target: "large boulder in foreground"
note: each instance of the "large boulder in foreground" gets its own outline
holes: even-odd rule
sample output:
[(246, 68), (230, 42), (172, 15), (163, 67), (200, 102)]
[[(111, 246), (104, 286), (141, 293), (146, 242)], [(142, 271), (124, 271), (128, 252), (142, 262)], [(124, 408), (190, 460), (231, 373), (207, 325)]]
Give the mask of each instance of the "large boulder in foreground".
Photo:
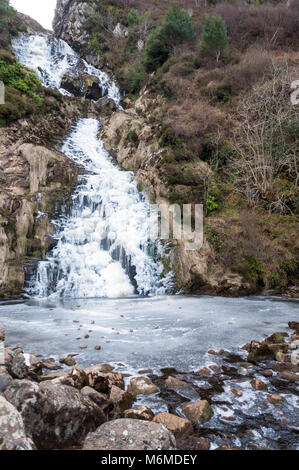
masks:
[(84, 395), (74, 388), (66, 385), (54, 384), (50, 382), (44, 382), (39, 385), (35, 383), (25, 380), (14, 380), (11, 384), (4, 392), (5, 397), (21, 414), (24, 422), (26, 433), (31, 436), (34, 442), (39, 449), (60, 449), (80, 444), (88, 433), (95, 430), (100, 425), (107, 420), (101, 408), (92, 400), (88, 396)]
[(34, 450), (34, 445), (31, 439), (26, 436), (25, 431), (23, 420), (21, 415), (12, 404), (9, 403), (5, 398), (0, 395), (0, 450)]
[(128, 392), (135, 396), (140, 394), (144, 395), (148, 395), (156, 393), (159, 391), (158, 387), (151, 382), (149, 378), (145, 377), (135, 377), (137, 378), (132, 378), (128, 387)]
[(134, 419), (119, 419), (105, 423), (101, 426), (93, 433), (88, 434), (84, 442), (83, 450), (123, 450), (127, 451), (134, 450), (175, 450), (176, 446), (176, 442), (172, 433), (166, 429), (163, 425), (153, 422)]

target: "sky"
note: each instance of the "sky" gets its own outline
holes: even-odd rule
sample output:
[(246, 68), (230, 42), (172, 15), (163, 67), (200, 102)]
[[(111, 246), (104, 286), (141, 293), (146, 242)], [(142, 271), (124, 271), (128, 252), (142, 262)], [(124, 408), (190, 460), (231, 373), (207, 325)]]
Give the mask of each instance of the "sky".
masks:
[(44, 28), (48, 29), (52, 29), (52, 21), (54, 16), (54, 12), (57, 0), (10, 0), (10, 4), (17, 10), (23, 13), (28, 15), (32, 18), (39, 22)]

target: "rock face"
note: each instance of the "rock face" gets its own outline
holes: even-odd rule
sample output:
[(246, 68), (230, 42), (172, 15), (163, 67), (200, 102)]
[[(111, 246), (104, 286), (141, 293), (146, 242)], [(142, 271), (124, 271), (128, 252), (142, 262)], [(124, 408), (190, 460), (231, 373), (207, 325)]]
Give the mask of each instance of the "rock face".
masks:
[(84, 442), (83, 450), (123, 450), (127, 451), (134, 450), (174, 450), (176, 447), (176, 442), (173, 434), (160, 424), (152, 422), (130, 419), (119, 419), (104, 424), (97, 429), (96, 432), (88, 434)]
[(0, 395), (0, 450), (34, 450), (34, 444), (32, 440), (26, 436), (25, 431), (23, 420), (21, 414), (17, 411), (15, 407), (10, 404), (5, 398)]
[[(25, 280), (25, 257), (44, 258), (46, 251), (53, 245), (52, 236), (55, 231), (49, 219), (53, 213), (55, 205), (59, 206), (65, 196), (70, 193), (71, 187), (76, 182), (77, 172), (73, 163), (65, 157), (44, 147), (26, 143), (19, 143), (10, 145), (6, 136), (1, 134), (0, 129), (0, 296), (17, 294), (23, 291)], [(26, 269), (28, 274), (33, 267), (29, 265)]]
[(106, 420), (105, 416), (101, 408), (92, 400), (87, 396), (82, 394), (77, 390), (71, 387), (64, 385), (56, 385), (49, 382), (45, 382), (40, 385), (26, 380), (14, 380), (4, 392), (5, 397), (20, 413), (23, 419), (27, 435), (30, 435), (39, 449), (59, 449), (74, 445), (79, 445), (89, 431), (93, 431)]
[(54, 32), (56, 37), (64, 40), (74, 47), (77, 48), (86, 41), (88, 36), (84, 24), (88, 17), (91, 16), (94, 11), (93, 6), (89, 3), (83, 1), (63, 0), (58, 0), (53, 23)]

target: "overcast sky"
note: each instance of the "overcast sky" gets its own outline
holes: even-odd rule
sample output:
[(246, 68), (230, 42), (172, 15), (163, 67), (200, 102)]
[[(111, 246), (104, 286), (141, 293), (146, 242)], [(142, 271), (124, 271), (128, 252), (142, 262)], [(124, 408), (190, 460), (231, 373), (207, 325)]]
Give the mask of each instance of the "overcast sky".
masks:
[(10, 4), (19, 11), (28, 15), (40, 23), (44, 27), (48, 29), (52, 29), (52, 21), (54, 16), (54, 12), (57, 0), (10, 0)]

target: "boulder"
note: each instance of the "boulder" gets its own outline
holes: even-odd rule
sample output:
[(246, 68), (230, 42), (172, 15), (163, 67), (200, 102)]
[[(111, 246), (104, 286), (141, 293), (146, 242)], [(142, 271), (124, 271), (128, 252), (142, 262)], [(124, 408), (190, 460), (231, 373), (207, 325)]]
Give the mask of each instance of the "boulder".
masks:
[(59, 359), (59, 362), (68, 366), (74, 366), (76, 364), (76, 360), (73, 358), (77, 355), (75, 354), (70, 354), (64, 358)]
[(131, 394), (135, 396), (139, 394), (146, 395), (148, 395), (156, 393), (159, 391), (158, 387), (151, 382), (149, 378), (145, 377), (138, 377), (136, 378), (132, 378), (129, 385), (128, 390)]
[(287, 333), (283, 332), (278, 332), (274, 333), (270, 336), (265, 339), (265, 343), (266, 342), (270, 344), (276, 344), (283, 343), (285, 342), (285, 338), (289, 335)]
[(253, 389), (261, 391), (262, 390), (267, 390), (267, 385), (262, 381), (259, 379), (256, 378), (252, 379), (250, 383)]
[(12, 377), (8, 374), (7, 370), (4, 366), (0, 366), (0, 393), (13, 381)]
[(123, 379), (123, 375), (120, 373), (110, 372), (103, 375), (108, 379), (109, 383), (111, 386), (113, 385), (124, 390), (125, 386), (124, 380)]
[(267, 398), (268, 402), (274, 405), (278, 404), (284, 401), (284, 398), (281, 396), (277, 394), (271, 394), (273, 395), (268, 395)]
[(5, 340), (5, 331), (4, 327), (0, 322), (0, 342), (4, 342)]
[(290, 321), (288, 324), (289, 328), (293, 330), (295, 330), (295, 332), (299, 334), (299, 322), (294, 321)]
[(131, 394), (129, 390), (125, 391), (116, 386), (113, 385), (111, 388), (110, 395), (110, 399), (114, 405), (115, 409), (119, 412), (120, 411), (122, 412), (128, 409), (130, 409), (134, 401), (134, 395)]
[(87, 386), (80, 390), (82, 394), (90, 398), (94, 403), (101, 408), (105, 415), (107, 419), (114, 407), (112, 400), (107, 397), (107, 395), (101, 393), (96, 391), (90, 387)]
[(25, 431), (23, 420), (21, 415), (13, 405), (0, 395), (0, 450), (34, 450), (34, 444), (32, 440), (26, 436)]
[(89, 381), (89, 378), (86, 373), (84, 369), (82, 369), (77, 363), (73, 368), (71, 373), (71, 377), (75, 384), (75, 387), (79, 389), (79, 390), (85, 386), (88, 385)]
[(176, 442), (173, 434), (162, 425), (154, 422), (132, 419), (118, 419), (103, 424), (95, 432), (88, 434), (84, 442), (83, 450), (123, 450), (127, 451), (136, 450), (175, 450), (176, 446)]
[(166, 412), (162, 412), (155, 416), (153, 421), (160, 424), (164, 425), (169, 431), (173, 433), (176, 438), (180, 437), (183, 435), (191, 434), (193, 432), (193, 428), (192, 424), (188, 420)]
[(269, 348), (269, 346), (266, 342), (262, 342), (252, 341), (249, 346), (249, 351), (248, 358), (247, 358), (249, 362), (261, 362), (275, 359), (275, 351)]
[(145, 406), (141, 405), (133, 409), (129, 409), (125, 410), (124, 414), (124, 418), (133, 419), (138, 419), (148, 421), (152, 421), (154, 418), (154, 414), (151, 409)]
[(32, 437), (33, 440), (39, 449), (60, 449), (80, 444), (89, 431), (93, 431), (106, 420), (105, 416), (101, 408), (94, 403), (90, 398), (82, 394), (74, 388), (64, 385), (56, 385), (48, 381), (44, 382), (39, 385), (27, 380), (14, 380), (11, 384), (4, 392), (4, 396), (21, 413), (25, 426), (26, 434)]
[(189, 403), (182, 406), (182, 410), (184, 414), (189, 420), (193, 425), (199, 425), (210, 420), (214, 413), (212, 409), (207, 400), (199, 400), (201, 401), (193, 402)]
[(85, 370), (86, 378), (87, 376), (87, 381), (86, 385), (87, 385), (99, 392), (106, 394), (109, 394), (111, 389), (111, 383), (106, 375), (106, 373), (101, 372), (99, 368), (95, 367), (94, 368), (90, 368)]
[(299, 381), (299, 375), (293, 372), (292, 372), (285, 370), (280, 374), (280, 378), (281, 378), (288, 381), (295, 382)]
[(90, 373), (108, 373), (113, 371), (115, 367), (109, 364), (96, 364), (98, 365), (91, 366), (85, 369), (85, 371), (87, 375)]
[(166, 379), (165, 383), (167, 387), (172, 388), (180, 387), (184, 387), (188, 385), (186, 382), (182, 381), (171, 376), (170, 376)]

